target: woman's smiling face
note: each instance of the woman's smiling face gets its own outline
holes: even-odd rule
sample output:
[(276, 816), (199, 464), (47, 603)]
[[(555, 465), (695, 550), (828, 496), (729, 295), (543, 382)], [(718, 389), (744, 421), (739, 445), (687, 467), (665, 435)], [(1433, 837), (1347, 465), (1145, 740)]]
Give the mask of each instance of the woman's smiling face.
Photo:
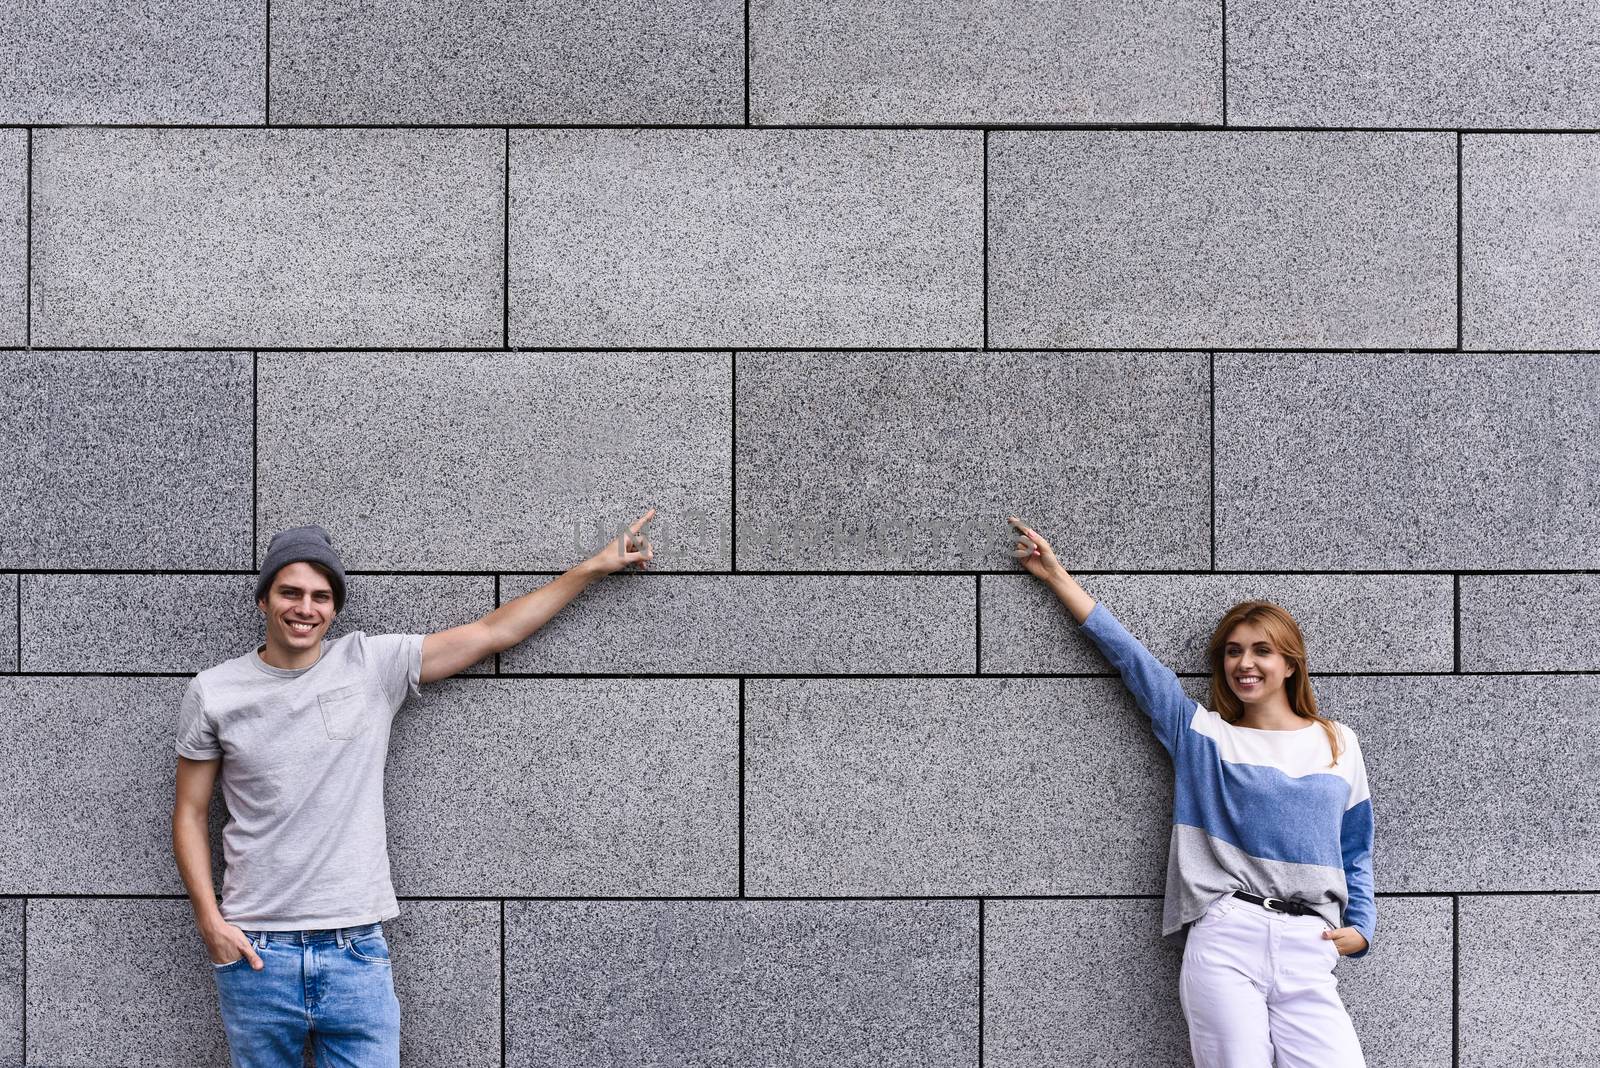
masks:
[(1223, 668), (1230, 691), (1245, 705), (1253, 705), (1283, 693), (1286, 680), (1295, 673), (1293, 667), (1271, 641), (1263, 628), (1250, 622), (1243, 622), (1234, 627), (1226, 637), (1223, 649)]

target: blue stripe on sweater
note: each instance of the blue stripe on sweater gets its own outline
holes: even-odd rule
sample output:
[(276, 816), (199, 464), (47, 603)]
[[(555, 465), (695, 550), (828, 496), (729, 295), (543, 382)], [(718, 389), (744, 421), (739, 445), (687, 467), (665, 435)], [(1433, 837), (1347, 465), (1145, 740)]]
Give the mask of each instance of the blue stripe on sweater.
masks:
[(1292, 778), (1273, 766), (1224, 762), (1213, 739), (1191, 728), (1182, 743), (1197, 748), (1186, 755), (1175, 785), (1174, 822), (1194, 826), (1258, 859), (1321, 865), (1337, 870), (1343, 867), (1336, 818), (1330, 823), (1328, 816), (1342, 812), (1349, 796), (1349, 784), (1339, 775), (1321, 773)]

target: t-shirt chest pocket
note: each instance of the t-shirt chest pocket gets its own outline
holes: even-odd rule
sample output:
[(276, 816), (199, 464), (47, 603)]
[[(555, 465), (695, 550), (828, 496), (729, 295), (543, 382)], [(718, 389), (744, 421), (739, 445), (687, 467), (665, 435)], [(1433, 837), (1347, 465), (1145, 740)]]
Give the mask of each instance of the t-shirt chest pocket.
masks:
[(365, 686), (357, 684), (328, 691), (320, 695), (318, 699), (327, 735), (331, 740), (345, 740), (357, 737), (367, 729), (371, 717), (369, 713), (370, 704)]

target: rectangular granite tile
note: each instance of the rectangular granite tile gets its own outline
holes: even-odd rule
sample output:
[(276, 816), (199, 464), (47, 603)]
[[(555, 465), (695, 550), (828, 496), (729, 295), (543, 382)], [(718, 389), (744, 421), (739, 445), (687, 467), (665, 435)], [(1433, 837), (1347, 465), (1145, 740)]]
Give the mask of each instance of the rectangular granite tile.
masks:
[(275, 121), (297, 123), (627, 124), (744, 122), (744, 7), (733, 0), (536, 0), (526, 3), (465, 5), (437, 0), (394, 0), (381, 6), (355, 0), (278, 0), (273, 7), (272, 115)]
[(1217, 567), (1229, 570), (1322, 569), (1588, 569), (1600, 561), (1600, 468), (1592, 460), (1600, 446), (1600, 362), (1596, 354), (1529, 355), (1392, 353), (1218, 353), (1215, 373)]
[(1456, 335), (1456, 138), (1446, 133), (1373, 133), (1265, 131), (995, 131), (989, 138), (989, 340), (1000, 348), (1383, 347), (1454, 347)]
[(603, 1068), (623, 1064), (829, 1065), (833, 1068), (880, 1068), (885, 1065), (966, 1068), (978, 1062), (978, 904), (959, 901), (706, 901), (512, 902), (506, 903), (507, 1064), (517, 1068), (558, 1064), (571, 1068)]
[(128, 3), (121, 0), (0, 0), (0, 69), (8, 73), (0, 82), (0, 123), (27, 124), (253, 124), (265, 119), (266, 4), (241, 0), (164, 0), (160, 3)]
[[(12, 677), (0, 678), (0, 809), (10, 817), (0, 822), (0, 894), (180, 894), (185, 891), (172, 857), (171, 821), (177, 760), (174, 750), (179, 702), (188, 680), (177, 678)], [(220, 799), (212, 805), (213, 877), (220, 884)]]
[(21, 346), (27, 344), (28, 210), (28, 187), (29, 131), (0, 129), (0, 346)]
[(0, 542), (0, 568), (247, 568), (252, 566), (250, 547), (252, 361), (246, 352), (30, 352), (0, 352)]
[[(254, 599), (255, 575), (46, 574), (23, 576), (22, 626), (25, 637), (24, 670), (35, 672), (197, 672), (248, 652), (265, 640), (264, 620)], [(347, 602), (327, 633), (331, 639), (351, 632), (427, 634), (472, 622), (495, 609), (493, 576), (351, 575), (347, 579)], [(470, 669), (473, 673), (491, 673), (495, 664), (490, 656)]]
[[(1145, 900), (995, 901), (985, 904), (985, 1063), (998, 1068), (1052, 1068), (1062, 1064), (1188, 1065), (1188, 1039), (1178, 993), (1183, 936), (1160, 938), (1161, 902)], [(1340, 961), (1335, 972), (1370, 1068), (1448, 1068), (1451, 1064), (1452, 907), (1448, 898), (1378, 898), (1378, 940), (1368, 958)]]
[(1600, 770), (1592, 756), (1600, 747), (1600, 676), (1521, 676), (1360, 677), (1323, 678), (1316, 684), (1321, 710), (1358, 731), (1370, 781), (1375, 826), (1374, 871), (1378, 891), (1430, 892), (1563, 890), (1600, 884)]
[(1461, 665), (1464, 671), (1600, 671), (1600, 574), (1487, 574), (1460, 576)]
[(209, 954), (188, 900), (47, 898), (28, 901), (28, 1063), (66, 1068), (102, 1068), (107, 1065), (146, 1065), (152, 1068), (224, 1068), (230, 1061)]
[[(599, 551), (652, 506), (670, 536), (655, 538), (655, 569), (684, 570), (726, 568), (729, 519), (731, 365), (727, 353), (263, 353), (259, 383), (259, 548), (264, 551), (272, 531), (313, 522), (328, 528), (350, 568), (374, 570), (561, 571)], [(323, 397), (339, 397), (338, 434), (307, 434), (324, 416)]]
[(981, 133), (964, 131), (856, 130), (635, 130), (519, 130), (511, 135), (511, 333), (513, 346), (678, 348), (976, 346), (982, 343), (983, 153)]
[(407, 900), (400, 902), (401, 916), (384, 924), (391, 957), (395, 990), (402, 1012), (400, 1063), (419, 1068), (498, 1068), (501, 1064), (501, 904), (495, 901)]
[(1451, 899), (1444, 897), (1377, 897), (1376, 902), (1376, 928), (1370, 953), (1360, 960), (1343, 960), (1336, 968), (1341, 996), (1360, 1036), (1368, 1068), (1455, 1068), (1452, 1033), (1454, 936)]
[(1074, 568), (1204, 568), (1209, 566), (1209, 368), (1204, 353), (1176, 353), (740, 352), (737, 358), (738, 564), (741, 569), (1014, 569), (1009, 514), (1058, 538), (1056, 552)]
[(994, 1068), (1054, 1068), (1063, 1064), (1179, 1065), (1188, 1063), (1188, 1037), (1178, 996), (1178, 978), (1183, 952), (1182, 939), (1161, 939), (1161, 901), (1116, 899), (1051, 901), (997, 900), (985, 902), (985, 1064)]
[(1586, 349), (1600, 347), (1600, 313), (1594, 300), (1595, 278), (1600, 269), (1600, 199), (1594, 195), (1600, 184), (1600, 134), (1540, 135), (1464, 136), (1461, 150), (1463, 347), (1470, 349)]
[(1540, 128), (1600, 126), (1600, 108), (1592, 89), (1600, 75), (1600, 60), (1591, 44), (1600, 32), (1600, 11), (1580, 0), (1553, 0), (1536, 4), (1482, 4), (1467, 0), (1398, 0), (1394, 3), (1329, 5), (1310, 0), (1232, 0), (1227, 6), (1228, 120), (1239, 125)]
[[(974, 581), (970, 576), (668, 575), (597, 583), (526, 641), (501, 655), (501, 670), (508, 673), (839, 674), (971, 673), (975, 668), (976, 619)], [(503, 601), (551, 582), (550, 576), (511, 575), (502, 577)]]
[(756, 1), (751, 4), (751, 117), (756, 123), (885, 124), (954, 123), (1215, 123), (1221, 121), (1221, 8), (1215, 0), (1187, 0), (1164, 4), (1143, 0), (1113, 5), (1057, 0), (1039, 3), (894, 0), (870, 4), (840, 0)]
[[(1294, 616), (1306, 638), (1311, 672), (1447, 672), (1453, 669), (1453, 587), (1449, 575), (1150, 575), (1076, 574), (1083, 587), (1174, 671), (1209, 674), (1206, 646), (1222, 615), (1239, 602), (1260, 599), (1279, 604)], [(1030, 574), (986, 575), (982, 581), (983, 671), (990, 673), (1114, 672), (1052, 592)]]
[(64, 129), (39, 130), (34, 143), (33, 338), (35, 345), (60, 346), (498, 346), (502, 343), (504, 136), (501, 131), (430, 129)]
[(431, 684), (396, 717), (386, 781), (390, 857), (397, 894), (420, 896), (641, 896), (732, 895), (738, 890), (739, 810), (739, 684), (733, 679), (476, 680)]
[(792, 680), (749, 679), (745, 683), (745, 827), (747, 892), (764, 896), (1156, 894), (1161, 891), (1172, 809), (1172, 765), (1120, 684), (1104, 679), (892, 679)]
[(1460, 902), (1460, 1064), (1474, 1068), (1586, 1068), (1593, 1063), (1600, 1016), (1593, 993), (1596, 960), (1600, 958), (1600, 895), (1568, 894), (1463, 897)]

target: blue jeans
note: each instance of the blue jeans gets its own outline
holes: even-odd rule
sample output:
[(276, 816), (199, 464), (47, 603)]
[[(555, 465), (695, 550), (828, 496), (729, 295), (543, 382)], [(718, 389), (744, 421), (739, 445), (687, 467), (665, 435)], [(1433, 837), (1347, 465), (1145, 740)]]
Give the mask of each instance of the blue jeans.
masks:
[(212, 965), (234, 1068), (300, 1068), (306, 1039), (312, 1037), (316, 1065), (337, 1068), (398, 1068), (400, 1007), (394, 992), (389, 951), (380, 923), (360, 927), (305, 931), (245, 931), (265, 967), (254, 971), (246, 956), (224, 965)]

